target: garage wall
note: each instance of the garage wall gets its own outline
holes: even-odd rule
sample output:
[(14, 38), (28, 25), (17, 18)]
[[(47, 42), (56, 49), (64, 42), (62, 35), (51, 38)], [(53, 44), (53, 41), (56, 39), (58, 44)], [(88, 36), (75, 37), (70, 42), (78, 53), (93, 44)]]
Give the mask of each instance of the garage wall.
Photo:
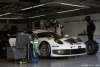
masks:
[[(18, 28), (19, 31), (25, 30), (27, 28), (27, 23), (25, 23), (26, 21), (25, 20), (23, 21), (23, 20), (18, 20), (20, 22)], [(0, 29), (3, 27), (4, 24), (7, 23), (7, 20), (0, 20)], [(13, 25), (13, 23), (15, 20), (9, 20), (8, 26), (9, 25), (9, 29)], [(23, 22), (21, 23), (21, 22)], [(25, 22), (24, 21), (25, 21)]]
[[(86, 30), (87, 23), (84, 19), (86, 15), (82, 15), (84, 16), (78, 16), (66, 18), (57, 19), (65, 28), (65, 33), (69, 34), (71, 36), (76, 36), (81, 33), (85, 30)], [(90, 14), (90, 15), (96, 26), (95, 36), (96, 35), (100, 35), (100, 13), (96, 14)]]

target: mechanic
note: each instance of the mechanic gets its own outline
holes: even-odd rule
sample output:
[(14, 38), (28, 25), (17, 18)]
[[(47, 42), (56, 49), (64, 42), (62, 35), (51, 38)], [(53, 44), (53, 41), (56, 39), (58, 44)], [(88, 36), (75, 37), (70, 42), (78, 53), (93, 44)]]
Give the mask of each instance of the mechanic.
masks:
[(7, 32), (4, 27), (0, 30), (0, 52), (1, 52), (0, 56), (2, 56), (4, 58), (8, 57), (7, 56), (7, 48), (5, 47), (9, 46), (9, 38), (7, 34)]
[(10, 36), (10, 29), (8, 29), (8, 24), (5, 24), (4, 27), (5, 33), (6, 41), (8, 48), (10, 46), (9, 42)]
[(12, 25), (10, 30), (10, 34), (13, 35), (17, 34), (18, 30), (18, 26), (19, 22), (17, 21), (15, 21), (13, 25)]
[(61, 36), (63, 36), (63, 32), (64, 28), (55, 18), (51, 24), (52, 28), (53, 26), (55, 30), (53, 31), (56, 33)]
[(50, 20), (49, 20), (45, 22), (44, 25), (46, 29), (47, 31), (49, 27), (50, 29)]
[(9, 40), (10, 33), (10, 29), (8, 29), (9, 25), (7, 23), (6, 25), (5, 23), (4, 28), (8, 37)]
[(93, 36), (96, 28), (93, 22), (94, 21), (92, 21), (90, 16), (86, 16), (85, 19), (87, 22), (87, 30), (88, 38), (89, 40), (93, 40)]
[(57, 27), (59, 23), (55, 18), (50, 24), (54, 30), (53, 30), (56, 34), (57, 29), (56, 31), (56, 28)]

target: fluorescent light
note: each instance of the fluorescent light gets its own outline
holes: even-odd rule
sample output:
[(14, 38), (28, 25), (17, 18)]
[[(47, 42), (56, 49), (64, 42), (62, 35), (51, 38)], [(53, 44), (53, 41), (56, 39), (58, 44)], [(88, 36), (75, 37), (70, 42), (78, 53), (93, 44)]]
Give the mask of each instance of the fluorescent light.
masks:
[(79, 10), (81, 9), (72, 9), (74, 10), (70, 10), (58, 12), (56, 13), (61, 13), (73, 11)]
[(44, 15), (39, 15), (42, 16), (46, 16)]
[(0, 18), (1, 19), (19, 19), (17, 18)]
[(0, 15), (1, 16), (3, 16), (3, 14)]
[(25, 10), (33, 8), (31, 7), (27, 7), (29, 8), (20, 9), (23, 10)]
[(34, 18), (39, 17), (41, 16), (36, 16), (32, 17), (28, 17), (30, 18)]
[(41, 5), (33, 6), (33, 8), (34, 8), (46, 5), (44, 4), (39, 4)]
[(34, 17), (28, 17), (31, 18), (36, 18)]
[(50, 3), (46, 3), (38, 5), (35, 6), (22, 9), (20, 10), (25, 10), (34, 8), (46, 5), (52, 3), (50, 4), (55, 3), (59, 3), (65, 5), (73, 6), (80, 7), (84, 7), (86, 6), (76, 5), (67, 3), (55, 2), (48, 2)]
[(46, 15), (41, 15), (37, 16), (29, 17), (30, 18), (34, 18), (44, 16)]
[(75, 6), (79, 7), (83, 7), (85, 6), (77, 5), (66, 3), (60, 3), (64, 5)]
[(3, 15), (7, 15), (12, 13), (10, 12), (8, 13), (3, 14)]
[(3, 14), (0, 15), (1, 16), (11, 14), (11, 12)]
[(41, 17), (39, 16), (33, 16), (36, 17)]
[(28, 7), (20, 10), (26, 10), (38, 7), (43, 6), (45, 4), (41, 4), (36, 6), (30, 7)]

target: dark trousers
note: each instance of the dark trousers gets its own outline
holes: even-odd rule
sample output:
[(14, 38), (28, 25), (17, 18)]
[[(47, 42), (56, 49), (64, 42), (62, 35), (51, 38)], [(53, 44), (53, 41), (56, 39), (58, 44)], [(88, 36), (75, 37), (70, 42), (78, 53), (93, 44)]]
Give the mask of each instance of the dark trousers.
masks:
[(94, 33), (90, 32), (88, 34), (88, 40), (93, 40), (93, 34)]

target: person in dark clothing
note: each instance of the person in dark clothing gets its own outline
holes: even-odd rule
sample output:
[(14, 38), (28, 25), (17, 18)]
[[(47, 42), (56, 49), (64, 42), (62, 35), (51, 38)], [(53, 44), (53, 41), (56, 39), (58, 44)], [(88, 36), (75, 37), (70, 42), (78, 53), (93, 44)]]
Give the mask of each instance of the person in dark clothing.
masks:
[(89, 40), (93, 40), (93, 35), (95, 31), (96, 28), (93, 22), (94, 21), (92, 21), (90, 16), (86, 16), (85, 19), (87, 22), (87, 30), (88, 38)]
[(6, 29), (3, 27), (0, 31), (0, 52), (1, 52), (0, 56), (4, 58), (8, 57), (7, 56), (7, 48), (10, 44), (9, 43), (9, 37), (8, 37)]
[(10, 30), (11, 35), (13, 35), (17, 34), (18, 30), (18, 27), (17, 27), (19, 23), (17, 22), (19, 21), (15, 21)]
[(10, 30), (8, 28), (8, 24), (5, 24), (3, 28), (4, 28), (6, 34), (6, 38), (9, 39), (10, 37), (9, 38), (10, 34)]

